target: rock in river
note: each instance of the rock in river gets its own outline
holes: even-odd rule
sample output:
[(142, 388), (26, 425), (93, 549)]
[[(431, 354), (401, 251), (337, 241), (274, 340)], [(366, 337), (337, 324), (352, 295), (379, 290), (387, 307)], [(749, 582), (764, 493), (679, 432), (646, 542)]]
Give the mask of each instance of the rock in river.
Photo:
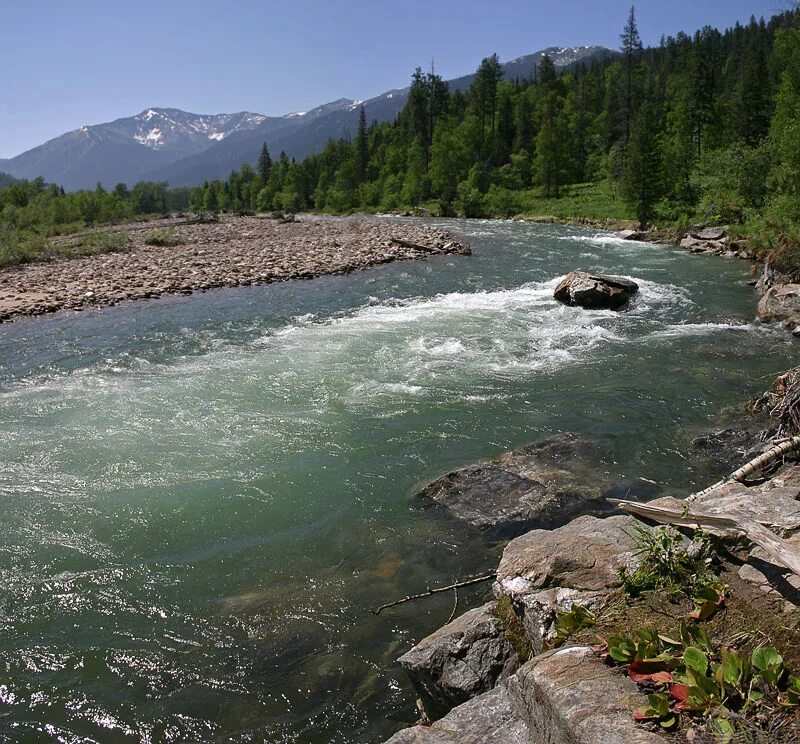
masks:
[(559, 284), (555, 290), (554, 295), (555, 299), (568, 305), (575, 305), (590, 309), (618, 309), (624, 306), (637, 291), (639, 287), (635, 282), (619, 277), (596, 274), (580, 271), (571, 271)]
[(604, 454), (596, 442), (574, 433), (565, 433), (501, 455), (493, 460), (479, 462), (448, 473), (423, 488), (417, 496), (426, 504), (443, 508), (452, 517), (467, 523), (481, 531), (487, 540), (507, 540), (533, 529), (551, 529), (562, 525), (579, 515), (608, 513), (612, 508), (604, 496), (611, 485), (600, 474)]
[(398, 660), (412, 682), (430, 719), (436, 720), (447, 714), (451, 709), (493, 688), (498, 682), (513, 673), (519, 666), (518, 657), (504, 634), (503, 624), (493, 611), (496, 603), (492, 602), (484, 606), (469, 611), (422, 640)]

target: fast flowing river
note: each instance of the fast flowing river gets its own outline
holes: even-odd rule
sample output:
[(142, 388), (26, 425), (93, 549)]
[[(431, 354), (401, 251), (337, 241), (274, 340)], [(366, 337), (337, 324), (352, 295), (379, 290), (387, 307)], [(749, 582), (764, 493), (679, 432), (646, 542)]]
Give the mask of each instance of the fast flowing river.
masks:
[[(368, 608), (496, 564), (497, 552), (434, 514), (412, 508), (415, 487), (457, 466), (567, 429), (600, 438), (612, 449), (620, 481), (644, 477), (681, 488), (707, 484), (685, 459), (686, 431), (701, 430), (722, 407), (742, 402), (795, 362), (795, 342), (784, 332), (753, 324), (755, 301), (746, 263), (705, 258), (569, 227), (486, 221), (444, 222), (472, 244), (475, 255), (396, 264), (342, 277), (221, 291), (25, 321), (0, 327), (0, 734), (2, 742), (377, 742), (414, 719), (413, 693), (393, 659), (448, 618), (453, 597), (443, 595), (371, 616)], [(642, 289), (629, 311), (618, 313), (565, 308), (551, 300), (557, 278), (577, 266), (636, 278)], [(489, 588), (485, 584), (466, 598), (474, 604)]]

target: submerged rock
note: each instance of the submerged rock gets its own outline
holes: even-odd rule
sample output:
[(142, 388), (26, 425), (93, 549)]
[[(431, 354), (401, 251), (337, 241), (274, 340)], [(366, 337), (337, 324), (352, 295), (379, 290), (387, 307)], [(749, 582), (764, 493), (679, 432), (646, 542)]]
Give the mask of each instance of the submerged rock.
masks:
[(487, 540), (501, 540), (510, 539), (534, 528), (548, 529), (563, 525), (578, 515), (608, 513), (613, 509), (604, 496), (609, 486), (599, 481), (596, 471), (604, 459), (600, 447), (590, 439), (571, 433), (566, 433), (504, 454), (492, 460), (480, 462), (448, 473), (425, 487), (416, 496), (428, 505), (443, 508), (450, 516), (467, 523), (481, 531)]
[(516, 670), (520, 664), (517, 655), (505, 636), (502, 622), (493, 612), (496, 602), (490, 602), (484, 606), (467, 612), (422, 640), (398, 660), (410, 679), (430, 720), (436, 720), (447, 714), (451, 709), (489, 690)]
[(619, 277), (596, 274), (580, 271), (573, 271), (566, 276), (555, 289), (554, 295), (555, 299), (568, 305), (575, 305), (589, 309), (618, 309), (626, 305), (632, 296), (636, 294), (639, 288), (635, 282)]

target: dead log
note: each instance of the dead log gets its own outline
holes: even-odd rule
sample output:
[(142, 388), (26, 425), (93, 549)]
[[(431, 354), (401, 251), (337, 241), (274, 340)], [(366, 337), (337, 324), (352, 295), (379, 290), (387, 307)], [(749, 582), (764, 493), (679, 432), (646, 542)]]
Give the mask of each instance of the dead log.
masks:
[(437, 249), (435, 248), (418, 244), (402, 239), (395, 237), (390, 237), (390, 241), (399, 245), (410, 249), (432, 253), (436, 253)]

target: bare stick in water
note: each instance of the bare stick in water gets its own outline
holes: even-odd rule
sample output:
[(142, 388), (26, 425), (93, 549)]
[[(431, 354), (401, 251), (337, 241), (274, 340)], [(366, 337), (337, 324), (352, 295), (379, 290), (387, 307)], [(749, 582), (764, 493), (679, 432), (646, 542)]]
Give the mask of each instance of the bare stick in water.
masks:
[(428, 588), (426, 592), (414, 595), (409, 595), (401, 599), (388, 603), (370, 611), (373, 614), (378, 615), (385, 609), (411, 601), (431, 596), (438, 593), (449, 591), (487, 581), (492, 580), (496, 577), (496, 572), (492, 572), (481, 576), (469, 578), (443, 587)]

